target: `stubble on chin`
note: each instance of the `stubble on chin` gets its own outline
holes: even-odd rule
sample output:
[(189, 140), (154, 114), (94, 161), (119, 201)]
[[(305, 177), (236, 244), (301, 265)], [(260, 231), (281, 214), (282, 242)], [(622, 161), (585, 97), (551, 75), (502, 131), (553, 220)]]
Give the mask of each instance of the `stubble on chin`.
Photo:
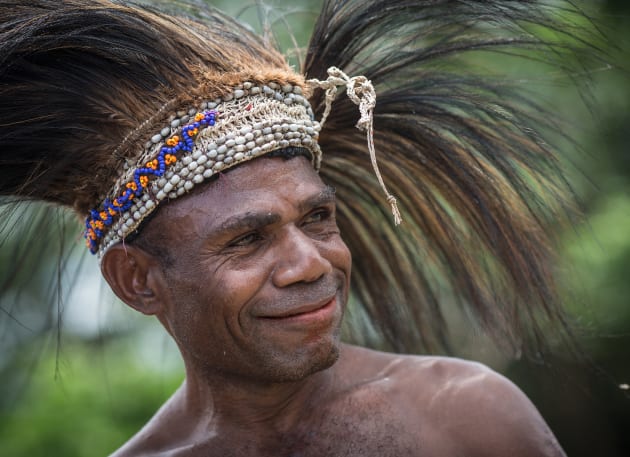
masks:
[[(334, 365), (340, 357), (340, 337), (338, 329), (328, 342), (317, 347), (308, 349), (302, 348), (290, 352), (282, 351), (277, 348), (269, 348), (259, 347), (255, 354), (251, 354), (251, 362), (236, 366), (211, 364), (206, 360), (197, 359), (196, 370), (209, 379), (220, 377), (225, 381), (229, 379), (264, 384), (295, 382), (303, 380), (316, 373), (327, 369)], [(230, 355), (226, 353), (225, 358), (230, 359)]]
[(265, 378), (272, 382), (293, 382), (302, 380), (318, 372), (329, 368), (335, 364), (339, 358), (340, 352), (340, 348), (339, 331), (337, 331), (331, 343), (317, 348), (315, 351), (309, 351), (309, 353), (298, 351), (292, 355), (288, 354), (272, 354), (266, 359), (265, 363), (259, 366), (259, 374)]

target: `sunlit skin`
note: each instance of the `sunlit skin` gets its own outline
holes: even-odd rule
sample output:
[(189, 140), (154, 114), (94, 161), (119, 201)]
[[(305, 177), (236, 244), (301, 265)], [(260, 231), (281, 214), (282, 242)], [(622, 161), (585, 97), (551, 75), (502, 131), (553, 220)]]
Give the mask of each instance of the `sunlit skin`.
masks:
[[(142, 231), (143, 243), (119, 244), (108, 251), (102, 262), (103, 274), (119, 297), (143, 314), (155, 315), (178, 344), (185, 364), (187, 380), (137, 435), (114, 455), (118, 456), (521, 456), (564, 456), (541, 416), (525, 396), (507, 380), (479, 364), (454, 359), (386, 354), (340, 343), (339, 328), (348, 297), (351, 257), (335, 223), (334, 191), (324, 184), (305, 157), (257, 159), (226, 172), (220, 179), (163, 206)], [(144, 243), (162, 243), (161, 258), (151, 249), (142, 249)]]

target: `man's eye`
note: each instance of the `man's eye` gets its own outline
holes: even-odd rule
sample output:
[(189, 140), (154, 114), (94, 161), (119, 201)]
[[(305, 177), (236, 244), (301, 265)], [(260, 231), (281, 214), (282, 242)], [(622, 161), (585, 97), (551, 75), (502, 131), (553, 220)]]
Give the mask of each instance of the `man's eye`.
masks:
[(258, 232), (251, 232), (239, 237), (230, 243), (230, 247), (241, 247), (248, 246), (258, 241), (262, 238)]
[(321, 222), (327, 220), (330, 216), (331, 212), (327, 209), (320, 209), (315, 211), (314, 211), (307, 216), (304, 220), (304, 223), (308, 224), (309, 223), (314, 223)]

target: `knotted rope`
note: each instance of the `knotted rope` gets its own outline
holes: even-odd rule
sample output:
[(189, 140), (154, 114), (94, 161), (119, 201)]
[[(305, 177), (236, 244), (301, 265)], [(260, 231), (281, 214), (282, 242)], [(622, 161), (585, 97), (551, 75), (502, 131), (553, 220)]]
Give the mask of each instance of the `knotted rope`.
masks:
[(336, 96), (339, 86), (345, 86), (348, 98), (359, 107), (360, 118), (356, 125), (358, 129), (366, 132), (368, 148), (373, 169), (393, 213), (395, 225), (399, 225), (402, 221), (395, 197), (386, 188), (377, 163), (373, 137), (373, 111), (376, 104), (376, 95), (375, 90), (370, 80), (363, 76), (350, 77), (336, 67), (329, 67), (328, 72), (329, 77), (325, 80), (312, 79), (307, 81), (311, 85), (325, 90), (325, 109), (319, 124), (323, 127), (331, 110), (332, 104)]

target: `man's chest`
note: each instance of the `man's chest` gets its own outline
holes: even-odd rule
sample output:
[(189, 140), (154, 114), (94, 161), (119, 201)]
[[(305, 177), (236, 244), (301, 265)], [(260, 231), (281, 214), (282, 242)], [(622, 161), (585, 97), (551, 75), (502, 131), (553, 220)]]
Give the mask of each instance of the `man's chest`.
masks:
[(417, 426), (410, 426), (405, 417), (390, 408), (349, 408), (344, 411), (337, 408), (321, 411), (314, 410), (310, 415), (306, 416), (297, 427), (284, 433), (270, 433), (260, 437), (254, 434), (227, 437), (219, 435), (201, 450), (185, 455), (196, 456), (205, 456), (238, 457), (245, 456), (268, 457), (320, 457), (325, 456), (356, 457), (423, 456)]
[(280, 455), (295, 457), (335, 456), (362, 457), (416, 456), (420, 455), (417, 439), (407, 425), (388, 415), (379, 414), (378, 410), (368, 417), (361, 417), (351, 416), (347, 417), (327, 418), (326, 422), (321, 424), (315, 424), (309, 429), (287, 439), (285, 443), (286, 449), (280, 449)]
[(384, 422), (379, 428), (367, 430), (358, 425), (352, 428), (343, 428), (335, 429), (327, 428), (297, 435), (280, 435), (275, 442), (267, 442), (263, 445), (246, 440), (234, 440), (231, 444), (226, 441), (210, 443), (204, 446), (196, 447), (180, 455), (206, 457), (210, 456), (233, 457), (337, 457), (394, 457), (419, 456), (423, 455), (415, 439), (407, 432)]

